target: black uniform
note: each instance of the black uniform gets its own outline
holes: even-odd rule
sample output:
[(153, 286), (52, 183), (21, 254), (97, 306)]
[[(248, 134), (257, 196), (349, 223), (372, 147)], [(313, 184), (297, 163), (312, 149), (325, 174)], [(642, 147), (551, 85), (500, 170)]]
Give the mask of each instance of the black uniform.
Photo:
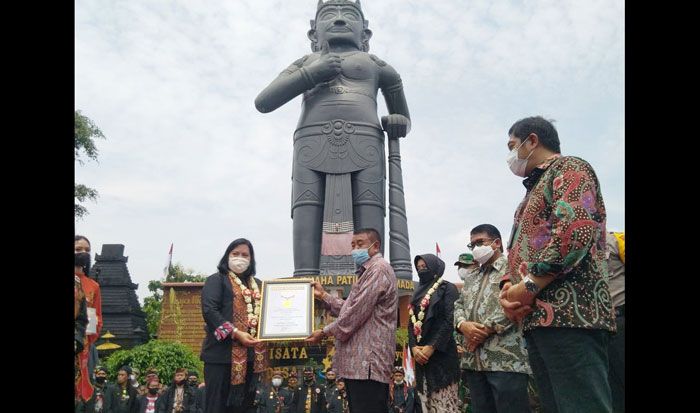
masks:
[[(173, 411), (175, 401), (176, 393), (178, 386), (173, 382), (166, 392), (161, 396), (162, 402), (157, 407), (157, 413), (172, 413)], [(182, 411), (184, 413), (195, 413), (195, 394), (191, 386), (186, 383), (182, 385), (183, 390)]]
[[(148, 406), (148, 396), (150, 396), (150, 394), (146, 393), (146, 394), (138, 396), (138, 406), (139, 404), (138, 411), (140, 413), (145, 413)], [(163, 400), (162, 396), (158, 396), (158, 397), (155, 403), (155, 411), (158, 412), (159, 410), (159, 406), (163, 401)]]
[(410, 386), (404, 381), (402, 384), (398, 385), (392, 383), (393, 391), (392, 389), (393, 394), (390, 394), (389, 401), (389, 413), (413, 413), (415, 400), (414, 388)]
[(206, 394), (206, 386), (201, 386), (203, 387), (198, 387), (195, 392), (195, 412), (198, 413), (203, 413), (204, 411), (204, 406)]
[(292, 392), (283, 387), (277, 388), (273, 386), (266, 386), (258, 390), (255, 404), (257, 408), (257, 413), (288, 413), (291, 411), (292, 403), (294, 399)]
[(138, 395), (136, 389), (127, 382), (124, 389), (117, 383), (111, 390), (112, 395), (111, 408), (108, 412), (111, 413), (138, 413)]
[[(312, 383), (309, 385), (302, 383), (295, 395), (295, 407), (294, 412), (299, 413), (326, 413), (326, 403), (324, 391), (319, 385)], [(309, 408), (310, 408), (307, 412), (306, 405), (307, 399), (310, 399)]]
[(346, 413), (349, 411), (347, 402), (346, 393), (340, 393), (336, 386), (328, 387), (326, 394), (327, 408), (327, 413)]

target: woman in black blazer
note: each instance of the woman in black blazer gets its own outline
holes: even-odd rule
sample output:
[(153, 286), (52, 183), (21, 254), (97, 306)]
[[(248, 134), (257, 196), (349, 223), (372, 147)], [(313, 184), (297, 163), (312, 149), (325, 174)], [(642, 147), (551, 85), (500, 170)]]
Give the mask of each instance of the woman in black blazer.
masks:
[(253, 246), (247, 239), (240, 238), (233, 241), (226, 249), (218, 265), (218, 271), (207, 278), (201, 294), (202, 313), (205, 321), (206, 336), (203, 342), (200, 358), (204, 363), (204, 374), (207, 391), (204, 409), (204, 413), (244, 413), (252, 410), (255, 397), (255, 388), (268, 365), (268, 355), (266, 345), (255, 338), (260, 311), (260, 281), (254, 278), (255, 272), (255, 260)]

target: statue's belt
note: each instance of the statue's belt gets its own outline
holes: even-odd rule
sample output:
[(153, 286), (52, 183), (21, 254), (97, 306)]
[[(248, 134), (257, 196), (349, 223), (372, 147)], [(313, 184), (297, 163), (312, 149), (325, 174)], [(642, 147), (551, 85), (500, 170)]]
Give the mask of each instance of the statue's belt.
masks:
[(316, 122), (301, 127), (296, 130), (294, 134), (294, 142), (302, 138), (311, 137), (326, 136), (332, 146), (343, 146), (352, 136), (368, 136), (383, 140), (384, 137), (383, 132), (379, 125), (367, 122), (354, 122), (341, 119), (333, 119), (325, 122)]
[(303, 100), (306, 100), (318, 94), (327, 89), (330, 93), (337, 94), (346, 94), (350, 93), (363, 95), (370, 98), (376, 102), (376, 95), (359, 88), (351, 88), (346, 86), (338, 85), (321, 84), (309, 91), (304, 94)]

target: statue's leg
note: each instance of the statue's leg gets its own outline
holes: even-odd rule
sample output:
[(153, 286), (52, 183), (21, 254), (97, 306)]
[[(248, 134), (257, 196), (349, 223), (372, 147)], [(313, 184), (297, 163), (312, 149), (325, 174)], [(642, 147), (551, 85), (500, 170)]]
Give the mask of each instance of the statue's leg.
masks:
[(318, 275), (321, 245), (321, 231), (323, 216), (323, 205), (325, 181), (324, 174), (298, 165), (294, 165), (292, 188), (293, 249), (294, 255), (294, 276)]
[(377, 230), (382, 238), (381, 251), (384, 255), (384, 248), (387, 242), (384, 232), (385, 204), (385, 170), (383, 162), (377, 162), (376, 164), (368, 168), (352, 174), (353, 209), (354, 217), (354, 226), (355, 230), (365, 228), (373, 228)]

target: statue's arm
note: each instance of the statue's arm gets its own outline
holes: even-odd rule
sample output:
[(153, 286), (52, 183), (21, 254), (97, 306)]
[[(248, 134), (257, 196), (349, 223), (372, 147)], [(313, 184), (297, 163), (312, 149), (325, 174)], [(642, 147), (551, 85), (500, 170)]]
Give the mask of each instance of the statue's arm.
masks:
[(257, 110), (263, 113), (268, 113), (278, 108), (305, 91), (314, 87), (316, 83), (309, 72), (304, 66), (304, 62), (312, 55), (307, 55), (291, 64), (289, 67), (279, 74), (277, 78), (270, 83), (255, 99), (255, 105)]
[(373, 60), (377, 63), (380, 69), (379, 78), (379, 86), (385, 99), (389, 113), (390, 114), (400, 114), (410, 119), (409, 111), (404, 92), (401, 78), (397, 71), (390, 65), (373, 56)]
[(411, 126), (410, 114), (403, 89), (401, 78), (394, 68), (384, 62), (371, 54), (372, 58), (379, 67), (379, 81), (378, 85), (381, 90), (386, 102), (389, 115), (382, 118), (382, 127), (386, 131), (389, 138), (395, 138), (404, 137), (410, 132)]

